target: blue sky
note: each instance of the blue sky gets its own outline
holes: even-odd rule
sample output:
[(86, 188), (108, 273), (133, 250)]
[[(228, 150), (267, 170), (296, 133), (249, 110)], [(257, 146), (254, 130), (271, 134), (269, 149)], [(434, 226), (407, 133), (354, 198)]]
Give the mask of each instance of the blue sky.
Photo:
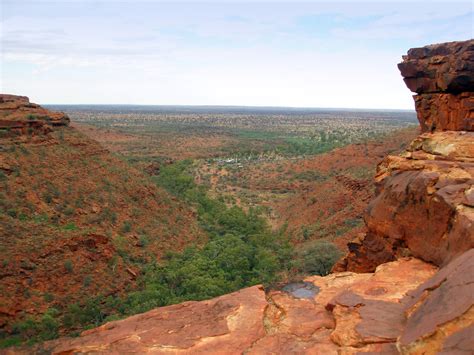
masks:
[(439, 42), (473, 38), (473, 2), (402, 1), (396, 2), (322, 2), (316, 1), (294, 2), (208, 2), (190, 1), (186, 3), (154, 1), (43, 1), (1, 0), (1, 63), (0, 88), (2, 92), (26, 95), (37, 103), (113, 103), (146, 104), (233, 105), (411, 109), (413, 105), (410, 93), (403, 83), (396, 66), (409, 48)]

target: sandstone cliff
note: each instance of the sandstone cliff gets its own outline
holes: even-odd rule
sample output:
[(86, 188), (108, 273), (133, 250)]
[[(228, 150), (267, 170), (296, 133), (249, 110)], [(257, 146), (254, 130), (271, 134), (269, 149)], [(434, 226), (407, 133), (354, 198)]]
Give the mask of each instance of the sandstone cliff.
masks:
[(418, 93), (415, 99), (418, 116), (424, 133), (416, 139), (402, 156), (388, 157), (380, 164), (376, 178), (378, 194), (368, 207), (366, 218), (368, 233), (348, 245), (350, 252), (335, 268), (340, 271), (324, 277), (309, 277), (299, 284), (267, 292), (256, 286), (207, 301), (191, 302), (160, 308), (83, 332), (79, 338), (64, 338), (43, 343), (32, 349), (10, 349), (5, 353), (36, 353), (49, 352), (57, 354), (88, 353), (137, 353), (292, 354), (353, 354), (357, 353), (410, 354), (471, 354), (474, 350), (474, 223), (474, 139), (472, 109), (473, 78), (472, 55), (473, 41), (435, 45), (410, 50), (400, 67), (409, 87)]
[(369, 205), (365, 218), (369, 233), (349, 244), (349, 254), (335, 270), (371, 271), (378, 265), (402, 255), (412, 255), (439, 266), (445, 265), (458, 255), (474, 246), (474, 41), (453, 42), (411, 49), (399, 67), (408, 87), (419, 94), (413, 96), (423, 134), (413, 141), (403, 156), (388, 156), (380, 165), (375, 179), (378, 195)]

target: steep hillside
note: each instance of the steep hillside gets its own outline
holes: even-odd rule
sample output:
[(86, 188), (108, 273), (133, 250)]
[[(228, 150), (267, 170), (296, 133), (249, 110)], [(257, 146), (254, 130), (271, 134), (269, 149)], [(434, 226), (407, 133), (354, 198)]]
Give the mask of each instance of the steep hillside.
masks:
[(93, 141), (69, 126), (69, 119), (65, 114), (51, 112), (29, 102), (28, 98), (0, 94), (0, 241), (2, 260), (0, 267), (0, 329), (11, 329), (12, 324), (49, 309), (62, 312), (75, 303), (83, 305), (98, 296), (105, 297), (112, 294), (120, 294), (135, 287), (135, 280), (145, 262), (159, 258), (166, 252), (181, 249), (190, 243), (202, 243), (204, 236), (197, 224), (195, 213), (150, 181), (148, 177), (113, 155)]
[[(300, 283), (287, 285), (280, 290), (266, 291), (256, 286), (207, 301), (185, 303), (157, 309), (84, 332), (77, 338), (64, 338), (44, 343), (32, 348), (6, 350), (7, 354), (48, 352), (56, 354), (83, 353), (156, 353), (272, 354), (278, 353), (319, 354), (397, 354), (471, 354), (474, 350), (474, 214), (473, 207), (474, 146), (472, 104), (474, 89), (473, 51), (474, 40), (434, 45), (410, 50), (400, 67), (409, 87), (417, 91), (416, 102), (428, 100), (427, 107), (416, 107), (423, 131), (432, 131), (419, 136), (403, 156), (389, 157), (378, 167), (378, 194), (370, 203), (365, 220), (369, 231), (359, 240), (349, 244), (349, 255), (338, 265), (338, 269), (361, 270), (376, 270), (372, 273), (339, 272), (323, 277), (309, 277)], [(445, 107), (444, 97), (450, 102), (467, 99), (469, 103)]]

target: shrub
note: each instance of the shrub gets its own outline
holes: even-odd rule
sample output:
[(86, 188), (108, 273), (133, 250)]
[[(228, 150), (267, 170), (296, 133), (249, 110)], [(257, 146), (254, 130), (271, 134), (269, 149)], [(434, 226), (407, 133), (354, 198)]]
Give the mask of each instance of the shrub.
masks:
[(9, 216), (14, 218), (17, 217), (17, 211), (14, 209), (9, 209), (7, 212), (7, 213)]
[(137, 244), (139, 247), (143, 247), (143, 248), (147, 246), (149, 244), (149, 240), (147, 236), (145, 235), (141, 235), (139, 238), (139, 240)]
[(123, 233), (127, 233), (131, 232), (132, 228), (132, 226), (131, 221), (125, 221), (122, 226), (121, 231)]
[(79, 228), (75, 225), (76, 224), (72, 222), (67, 224), (63, 227), (64, 230), (73, 231), (78, 229)]
[(329, 274), (333, 266), (340, 257), (341, 253), (335, 245), (329, 242), (323, 241), (304, 243), (297, 252), (297, 256), (296, 265), (299, 270), (305, 273), (323, 276)]
[(68, 273), (72, 273), (73, 271), (73, 262), (69, 259), (64, 262), (64, 266), (66, 270)]
[(53, 295), (49, 293), (44, 293), (43, 298), (46, 302), (50, 302), (54, 300), (54, 295)]
[(92, 277), (89, 275), (88, 275), (84, 277), (83, 286), (87, 288), (88, 287), (89, 287), (92, 281)]
[(25, 340), (28, 340), (32, 342), (36, 341), (40, 341), (49, 340), (58, 337), (59, 321), (56, 319), (59, 312), (55, 309), (51, 307), (40, 319), (36, 319), (32, 317), (28, 317), (24, 320), (13, 325), (13, 334), (18, 335)]

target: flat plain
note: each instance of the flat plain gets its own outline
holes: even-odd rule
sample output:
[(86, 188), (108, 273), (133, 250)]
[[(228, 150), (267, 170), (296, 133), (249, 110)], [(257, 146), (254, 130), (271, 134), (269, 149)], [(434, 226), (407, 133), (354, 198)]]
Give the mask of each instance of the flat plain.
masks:
[(179, 161), (185, 161), (187, 171), (198, 185), (203, 186), (212, 197), (221, 199), (229, 206), (237, 205), (247, 211), (251, 208), (257, 208), (275, 230), (284, 228), (296, 245), (318, 239), (329, 240), (344, 248), (347, 241), (361, 230), (364, 209), (373, 192), (371, 180), (378, 162), (387, 154), (401, 151), (416, 134), (416, 116), (413, 111), (317, 109), (257, 107), (169, 106), (125, 106), (103, 105), (93, 106), (79, 105), (75, 106), (55, 106), (51, 108), (65, 111), (70, 115), (76, 128), (101, 143), (108, 149), (124, 157), (130, 162), (152, 175), (159, 175), (160, 168)]

